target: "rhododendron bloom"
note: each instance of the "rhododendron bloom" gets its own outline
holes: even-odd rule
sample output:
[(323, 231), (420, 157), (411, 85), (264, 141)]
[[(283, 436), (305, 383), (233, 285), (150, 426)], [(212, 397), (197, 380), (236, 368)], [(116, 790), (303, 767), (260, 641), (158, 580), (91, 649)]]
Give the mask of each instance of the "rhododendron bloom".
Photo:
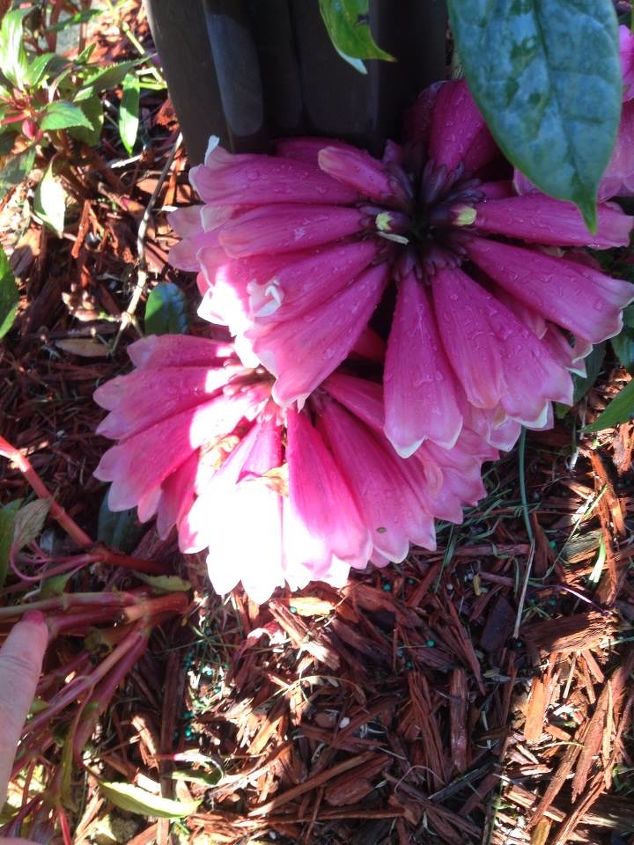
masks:
[(271, 399), (272, 377), (261, 368), (244, 367), (229, 345), (198, 337), (167, 335), (142, 339), (128, 348), (136, 369), (97, 388), (94, 399), (109, 412), (98, 429), (101, 434), (120, 441), (106, 452), (94, 474), (111, 485), (108, 505), (115, 511), (137, 506), (141, 521), (156, 515), (158, 532), (163, 537), (176, 525), (182, 551), (195, 553), (206, 548), (210, 577), (217, 592), (225, 593), (241, 581), (248, 594), (259, 603), (285, 582), (295, 589), (314, 579), (341, 586), (351, 568), (363, 569), (370, 560), (379, 565), (404, 559), (411, 543), (435, 549), (434, 517), (460, 522), (464, 503), (474, 504), (484, 493), (480, 475), (482, 462), (498, 454), (482, 437), (466, 428), (451, 451), (426, 442), (408, 461), (398, 456), (384, 434), (382, 385), (347, 373), (335, 373), (311, 396), (302, 410), (278, 407)]
[(175, 265), (198, 272), (203, 299), (200, 315), (230, 327), (246, 363), (260, 362), (276, 377), (272, 397), (282, 406), (301, 405), (349, 355), (369, 322), (387, 341), (384, 374), (384, 432), (400, 456), (409, 457), (427, 443), (449, 450), (467, 429), (496, 447), (511, 448), (522, 425), (541, 429), (552, 422), (551, 402), (572, 402), (571, 372), (580, 372), (591, 345), (619, 332), (623, 307), (633, 298), (632, 285), (609, 277), (579, 257), (579, 247), (606, 248), (628, 245), (632, 221), (616, 204), (599, 204), (597, 233), (589, 233), (576, 207), (532, 191), (518, 196), (509, 164), (501, 156), (463, 81), (438, 83), (423, 93), (409, 116), (405, 144), (387, 143), (383, 161), (341, 142), (313, 139), (279, 141), (274, 155), (232, 155), (212, 144), (203, 165), (192, 169), (191, 180), (205, 205), (177, 212), (173, 222), (184, 238), (171, 254)]

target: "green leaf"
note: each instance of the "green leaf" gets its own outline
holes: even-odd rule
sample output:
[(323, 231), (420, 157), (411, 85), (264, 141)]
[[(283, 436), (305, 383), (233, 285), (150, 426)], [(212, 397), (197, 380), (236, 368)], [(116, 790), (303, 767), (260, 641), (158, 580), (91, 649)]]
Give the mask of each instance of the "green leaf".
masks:
[(469, 87), (492, 133), (509, 160), (543, 191), (557, 198), (577, 203), (590, 229), (596, 222), (596, 196), (598, 184), (612, 153), (620, 118), (622, 85), (615, 10), (611, 0), (497, 0), (448, 0), (451, 25)]
[(42, 81), (50, 64), (57, 58), (55, 53), (47, 52), (36, 57), (28, 66), (24, 77), (27, 85), (31, 87), (37, 87)]
[(111, 548), (126, 553), (132, 552), (145, 532), (144, 526), (139, 522), (135, 508), (119, 512), (111, 511), (108, 504), (108, 495), (106, 494), (101, 504), (98, 517), (97, 539)]
[(39, 216), (43, 223), (59, 237), (63, 236), (65, 215), (65, 192), (61, 180), (55, 177), (53, 169), (53, 162), (51, 162), (35, 191), (34, 202), (34, 211)]
[(395, 61), (394, 57), (380, 48), (374, 41), (369, 25), (369, 0), (319, 0), (319, 4), (321, 15), (335, 49), (347, 61), (360, 72), (365, 73), (365, 67), (359, 59), (380, 59), (388, 61)]
[(8, 503), (8, 504), (0, 509), (0, 588), (4, 585), (8, 571), (11, 550), (13, 543), (15, 519), (16, 514), (21, 504), (21, 499)]
[(177, 819), (187, 817), (195, 812), (200, 802), (196, 801), (183, 802), (161, 797), (151, 793), (141, 788), (128, 783), (98, 781), (99, 787), (104, 796), (114, 805), (126, 811), (152, 817)]
[(43, 499), (38, 499), (26, 504), (18, 510), (15, 516), (14, 526), (13, 541), (12, 547), (16, 551), (18, 551), (38, 538), (44, 526), (50, 507), (50, 501)]
[(49, 598), (59, 596), (64, 594), (67, 585), (69, 581), (75, 573), (72, 571), (45, 579), (42, 583), (37, 595), (39, 599)]
[(0, 28), (0, 67), (3, 76), (17, 87), (22, 89), (28, 64), (22, 36), (24, 17), (31, 12), (31, 8), (10, 10), (3, 16)]
[(187, 306), (185, 296), (178, 286), (170, 282), (158, 284), (151, 292), (148, 298), (145, 311), (145, 330), (147, 334), (167, 334), (188, 333)]
[(48, 33), (60, 32), (70, 26), (75, 26), (87, 21), (95, 17), (103, 14), (104, 10), (102, 9), (85, 9), (72, 15), (60, 22), (51, 26), (47, 27), (44, 31)]
[(595, 432), (612, 427), (627, 421), (634, 416), (634, 380), (628, 383), (617, 395), (600, 415), (595, 422), (585, 428), (585, 432)]
[(103, 105), (99, 97), (95, 94), (84, 99), (75, 101), (91, 124), (91, 130), (84, 127), (74, 127), (68, 130), (70, 135), (77, 140), (92, 146), (96, 146), (100, 141), (104, 120), (104, 116)]
[(623, 366), (629, 372), (634, 373), (634, 304), (631, 304), (623, 310), (623, 328), (619, 334), (611, 339), (611, 343), (615, 353)]
[(125, 61), (107, 67), (98, 69), (88, 68), (82, 74), (82, 79), (81, 86), (82, 90), (89, 89), (93, 93), (99, 93), (118, 86), (122, 83), (125, 77), (137, 64), (135, 61)]
[(3, 161), (0, 167), (0, 199), (12, 188), (21, 183), (24, 179), (32, 170), (35, 159), (36, 148), (32, 147), (18, 154), (9, 156), (7, 160)]
[(131, 72), (126, 75), (123, 81), (123, 89), (119, 112), (119, 120), (118, 124), (120, 137), (127, 152), (131, 154), (138, 134), (139, 118), (140, 86), (139, 79), (136, 73)]
[(634, 330), (626, 326), (617, 336), (611, 339), (611, 343), (615, 353), (623, 367), (631, 373), (634, 373)]
[(147, 584), (157, 591), (170, 593), (173, 592), (188, 592), (192, 587), (191, 582), (174, 575), (151, 576), (138, 572), (134, 574), (138, 579)]
[(19, 291), (8, 259), (2, 247), (0, 245), (0, 339), (2, 339), (11, 328), (16, 317), (19, 300)]
[(80, 107), (72, 103), (61, 100), (50, 103), (44, 110), (43, 115), (39, 123), (40, 127), (43, 131), (62, 130), (73, 127), (82, 126), (92, 130), (92, 125)]
[(606, 344), (603, 342), (594, 346), (592, 350), (585, 359), (586, 371), (586, 377), (577, 376), (573, 376), (574, 389), (573, 394), (573, 404), (577, 404), (587, 393), (595, 383), (601, 371), (606, 351)]

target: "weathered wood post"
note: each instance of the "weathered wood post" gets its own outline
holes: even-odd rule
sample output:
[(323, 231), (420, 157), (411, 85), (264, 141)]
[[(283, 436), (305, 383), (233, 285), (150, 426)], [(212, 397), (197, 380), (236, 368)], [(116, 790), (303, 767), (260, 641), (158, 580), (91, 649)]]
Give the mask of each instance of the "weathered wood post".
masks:
[(397, 62), (366, 61), (367, 75), (360, 74), (338, 55), (330, 41), (320, 14), (317, 0), (146, 0), (151, 27), (192, 163), (201, 161), (210, 134), (219, 134), (224, 145), (236, 152), (265, 150), (270, 138), (305, 134), (341, 137), (380, 153), (386, 137), (399, 137), (402, 113), (424, 86), (445, 76), (446, 13), (444, 0), (369, 0), (370, 23), (376, 42), (396, 58)]

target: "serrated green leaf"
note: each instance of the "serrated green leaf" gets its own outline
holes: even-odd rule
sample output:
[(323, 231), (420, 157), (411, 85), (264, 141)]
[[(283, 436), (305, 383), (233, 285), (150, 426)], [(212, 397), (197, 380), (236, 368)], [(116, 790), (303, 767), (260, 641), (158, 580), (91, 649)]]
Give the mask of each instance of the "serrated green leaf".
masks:
[(75, 102), (81, 109), (91, 124), (91, 130), (84, 127), (74, 127), (68, 130), (70, 135), (76, 139), (91, 146), (96, 146), (100, 141), (104, 120), (103, 104), (97, 95), (93, 95), (80, 101), (75, 99)]
[(111, 511), (108, 504), (108, 495), (106, 494), (101, 504), (98, 517), (98, 540), (113, 549), (126, 553), (132, 552), (141, 538), (145, 530), (137, 517), (136, 508), (118, 512)]
[(40, 127), (42, 131), (61, 130), (81, 126), (92, 129), (91, 123), (79, 106), (63, 100), (59, 100), (51, 103), (46, 107), (39, 122)]
[(112, 804), (126, 811), (152, 817), (177, 819), (186, 817), (194, 813), (199, 805), (199, 801), (182, 802), (155, 795), (141, 788), (128, 783), (98, 781), (101, 792)]
[(33, 168), (33, 164), (35, 161), (35, 147), (31, 147), (16, 155), (10, 155), (4, 160), (0, 166), (0, 199), (12, 188), (20, 184)]
[(557, 198), (577, 203), (590, 229), (596, 224), (596, 197), (598, 184), (612, 153), (620, 118), (622, 85), (615, 10), (611, 0), (532, 0), (448, 0), (449, 12), (453, 33), (469, 87), (495, 138), (509, 160), (543, 191)]
[(123, 83), (123, 88), (119, 111), (119, 119), (118, 124), (120, 137), (127, 152), (131, 154), (137, 138), (139, 121), (140, 85), (138, 76), (133, 72), (126, 74)]
[(53, 169), (53, 162), (51, 162), (35, 191), (34, 202), (34, 211), (39, 216), (43, 223), (59, 237), (63, 235), (65, 215), (65, 192), (61, 181), (55, 177)]
[(596, 432), (619, 424), (627, 421), (634, 416), (634, 379), (624, 387), (610, 403), (606, 409), (602, 412), (595, 422), (585, 428), (586, 432)]
[(145, 330), (147, 334), (169, 334), (188, 333), (187, 306), (185, 296), (178, 286), (170, 282), (158, 284), (151, 292), (148, 298), (145, 311)]
[(0, 588), (4, 585), (8, 571), (10, 554), (13, 542), (15, 519), (16, 514), (21, 504), (21, 500), (17, 500), (8, 504), (0, 509)]
[(46, 28), (44, 31), (48, 33), (60, 32), (70, 26), (75, 26), (87, 21), (95, 17), (103, 14), (104, 10), (102, 9), (86, 9), (72, 15), (60, 22)]
[(43, 499), (38, 499), (22, 506), (15, 515), (13, 541), (12, 545), (14, 550), (18, 551), (38, 538), (44, 526), (50, 507), (50, 501)]
[(380, 48), (375, 42), (369, 26), (369, 0), (319, 0), (319, 4), (321, 15), (334, 47), (341, 56), (360, 72), (365, 73), (365, 67), (359, 59), (381, 59), (387, 61), (395, 61), (394, 57)]
[(17, 9), (6, 12), (0, 26), (0, 68), (4, 77), (17, 87), (23, 89), (24, 77), (27, 71), (28, 64), (22, 36), (23, 30), (23, 18), (32, 11), (29, 7), (25, 9)]
[(138, 579), (147, 584), (156, 590), (167, 593), (174, 592), (188, 592), (192, 587), (190, 582), (175, 575), (153, 576), (138, 572), (134, 574)]
[(81, 90), (90, 89), (91, 93), (100, 93), (109, 89), (116, 87), (122, 83), (126, 75), (134, 68), (137, 63), (133, 61), (126, 61), (106, 67), (98, 69), (88, 68), (81, 73)]
[(19, 300), (19, 291), (8, 259), (2, 247), (0, 245), (0, 339), (2, 339), (11, 328), (16, 317)]

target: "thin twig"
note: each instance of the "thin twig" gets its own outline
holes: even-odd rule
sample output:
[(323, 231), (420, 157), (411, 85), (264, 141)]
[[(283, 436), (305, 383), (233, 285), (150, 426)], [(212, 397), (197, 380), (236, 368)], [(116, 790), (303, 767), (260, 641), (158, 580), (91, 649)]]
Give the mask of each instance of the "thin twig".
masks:
[(170, 152), (151, 196), (146, 207), (137, 232), (137, 254), (138, 258), (137, 281), (128, 306), (121, 316), (121, 321), (118, 333), (113, 343), (112, 352), (116, 350), (122, 334), (132, 324), (140, 336), (141, 334), (135, 315), (136, 310), (145, 290), (147, 283), (147, 269), (145, 257), (145, 239), (153, 210), (163, 186), (167, 178), (176, 154), (183, 140), (182, 133), (179, 134)]
[(38, 497), (50, 502), (50, 514), (80, 548), (91, 548), (95, 542), (77, 524), (64, 509), (54, 500), (53, 495), (48, 489), (25, 455), (0, 436), (0, 454), (12, 461), (22, 473)]
[(523, 610), (529, 581), (536, 548), (534, 535), (531, 523), (526, 490), (525, 461), (526, 429), (522, 427), (519, 443), (519, 475), (520, 495), (522, 506), (523, 517), (528, 537), (530, 541), (530, 548), (526, 564), (524, 577), (518, 603), (517, 611), (513, 633), (515, 639), (519, 638), (519, 633), (521, 626)]

